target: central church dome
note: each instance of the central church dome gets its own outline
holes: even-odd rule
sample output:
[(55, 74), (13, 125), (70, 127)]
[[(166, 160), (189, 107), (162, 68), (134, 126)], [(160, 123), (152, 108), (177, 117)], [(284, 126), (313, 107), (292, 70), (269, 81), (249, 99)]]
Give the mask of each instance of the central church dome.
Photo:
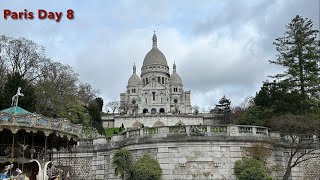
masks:
[(160, 65), (168, 67), (167, 61), (165, 56), (164, 55), (157, 47), (157, 38), (156, 34), (154, 34), (152, 39), (153, 41), (153, 46), (152, 48), (146, 55), (143, 62), (143, 67), (155, 65)]

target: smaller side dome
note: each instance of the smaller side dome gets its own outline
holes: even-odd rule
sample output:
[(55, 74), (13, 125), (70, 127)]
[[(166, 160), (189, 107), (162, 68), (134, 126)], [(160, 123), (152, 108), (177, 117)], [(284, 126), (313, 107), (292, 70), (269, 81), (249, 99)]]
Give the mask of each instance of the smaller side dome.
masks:
[(128, 81), (128, 86), (139, 86), (141, 84), (141, 80), (137, 74), (136, 73), (136, 67), (134, 63), (133, 69), (133, 73), (130, 77)]
[(182, 87), (182, 82), (181, 77), (177, 74), (176, 69), (176, 65), (174, 62), (173, 68), (173, 72), (171, 76), (170, 77), (169, 81), (170, 85), (181, 85)]

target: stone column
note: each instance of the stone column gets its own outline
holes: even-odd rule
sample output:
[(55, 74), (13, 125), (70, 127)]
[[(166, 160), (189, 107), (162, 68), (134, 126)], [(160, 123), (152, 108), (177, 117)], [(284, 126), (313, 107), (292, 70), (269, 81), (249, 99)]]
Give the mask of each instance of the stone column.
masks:
[(206, 136), (211, 136), (211, 126), (207, 125), (207, 132)]
[(190, 126), (186, 126), (186, 132), (187, 136), (190, 136)]

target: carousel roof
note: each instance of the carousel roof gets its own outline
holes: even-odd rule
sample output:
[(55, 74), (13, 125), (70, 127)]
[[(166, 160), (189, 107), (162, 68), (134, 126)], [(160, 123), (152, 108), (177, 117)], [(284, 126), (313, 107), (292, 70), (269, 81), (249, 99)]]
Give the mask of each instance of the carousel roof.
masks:
[(37, 113), (32, 113), (18, 106), (14, 106), (9, 108), (1, 110), (0, 113), (0, 132), (3, 129), (9, 129), (15, 134), (19, 129), (24, 129), (28, 132), (32, 131), (33, 132), (42, 131), (47, 136), (53, 133), (60, 136), (66, 136), (70, 139), (71, 138), (78, 138), (81, 134), (82, 128), (80, 124), (75, 124), (71, 123), (68, 119), (62, 118), (49, 118)]
[(7, 113), (15, 115), (19, 115), (32, 114), (32, 113), (18, 106), (12, 106), (14, 107), (7, 108), (0, 111), (0, 113)]

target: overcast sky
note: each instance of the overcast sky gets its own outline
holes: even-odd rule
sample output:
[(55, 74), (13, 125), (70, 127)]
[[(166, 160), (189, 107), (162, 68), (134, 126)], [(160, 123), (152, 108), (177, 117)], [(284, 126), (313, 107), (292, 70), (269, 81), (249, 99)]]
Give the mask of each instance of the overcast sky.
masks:
[[(135, 61), (139, 75), (145, 54), (151, 49), (153, 31), (155, 30), (158, 37), (158, 47), (165, 54), (172, 73), (172, 63), (176, 62), (178, 72), (182, 78), (185, 90), (191, 90), (192, 104), (207, 108), (213, 106), (224, 95), (231, 99), (233, 105), (241, 104), (247, 96), (254, 96), (268, 76), (276, 73), (282, 69), (268, 63), (268, 59), (274, 59), (276, 55), (275, 49), (272, 43), (275, 38), (282, 36), (285, 31), (285, 26), (297, 14), (310, 19), (314, 22), (314, 27), (319, 29), (319, 0), (229, 0), (224, 1), (210, 0), (135, 0), (45, 0), (0, 0), (1, 17), (0, 22), (0, 34), (16, 37), (26, 37), (46, 47), (48, 56), (59, 62), (71, 65), (80, 76), (80, 80), (90, 84), (99, 91), (105, 102), (119, 100), (119, 93), (125, 91), (128, 79), (132, 73), (132, 66)], [(75, 13), (75, 19), (70, 21), (64, 17), (59, 23), (49, 20), (3, 20), (3, 9), (9, 9), (13, 11), (33, 11), (36, 15), (37, 9), (44, 9), (50, 11), (60, 11), (64, 12), (68, 9), (73, 9)]]

